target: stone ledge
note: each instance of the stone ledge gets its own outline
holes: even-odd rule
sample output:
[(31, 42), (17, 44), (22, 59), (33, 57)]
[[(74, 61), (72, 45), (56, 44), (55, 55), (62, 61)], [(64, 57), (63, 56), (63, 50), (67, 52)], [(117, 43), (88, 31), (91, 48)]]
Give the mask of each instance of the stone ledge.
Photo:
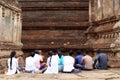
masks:
[(23, 44), (19, 42), (20, 43), (7, 42), (8, 41), (4, 42), (0, 41), (0, 49), (21, 49), (23, 46)]
[[(4, 58), (8, 58), (10, 54), (10, 52), (13, 50), (2, 50), (0, 51), (1, 55), (0, 53), (0, 59)], [(19, 50), (15, 50), (18, 55), (23, 55), (23, 52)]]
[(109, 64), (109, 67), (113, 68), (117, 68), (120, 67), (120, 58), (118, 59), (109, 59), (108, 66)]

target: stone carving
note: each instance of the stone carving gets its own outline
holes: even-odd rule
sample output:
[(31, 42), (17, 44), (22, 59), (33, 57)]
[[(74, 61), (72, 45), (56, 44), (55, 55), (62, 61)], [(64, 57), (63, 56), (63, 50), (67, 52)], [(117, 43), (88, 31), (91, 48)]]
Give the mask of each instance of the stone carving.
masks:
[[(119, 52), (117, 51), (120, 51), (120, 34), (119, 36), (120, 32), (120, 21), (116, 22), (116, 23), (113, 27), (114, 30), (116, 31), (115, 36), (116, 39), (115, 40), (111, 45), (110, 47), (111, 47), (113, 51), (117, 52), (118, 54), (119, 55)], [(119, 56), (119, 57), (120, 57), (120, 56)]]
[(5, 4), (13, 6), (20, 7), (17, 0), (1, 0), (2, 3)]
[(21, 26), (22, 28), (21, 23), (21, 9), (19, 7), (18, 2), (15, 1), (17, 0), (0, 0), (0, 64), (1, 62), (0, 67), (3, 67), (0, 69), (0, 73), (4, 71), (7, 65), (6, 64), (6, 60), (7, 60), (9, 56), (11, 51), (14, 50), (16, 51), (18, 55), (22, 55), (24, 53), (21, 50), (21, 49), (23, 45), (21, 42)]
[[(87, 33), (90, 38), (88, 41), (92, 41), (89, 43), (94, 50), (98, 49), (96, 48), (101, 48), (102, 50), (108, 54), (110, 60), (109, 61), (109, 65), (112, 67), (120, 67), (120, 35), (119, 37), (120, 31), (120, 24), (119, 11), (118, 13), (119, 7), (118, 8), (119, 4), (120, 3), (116, 3), (120, 1), (118, 0), (95, 0), (96, 2), (92, 2), (92, 0), (90, 0), (90, 4), (95, 6), (90, 6), (90, 13), (93, 13), (90, 18), (91, 24), (92, 24), (89, 28), (89, 30), (87, 30)], [(101, 2), (102, 6), (99, 5), (100, 8), (101, 6), (101, 8), (100, 13), (101, 11), (103, 15), (102, 15), (101, 19), (98, 19), (99, 13), (96, 12), (100, 9), (95, 7), (99, 6), (95, 4), (98, 2), (98, 3)], [(97, 36), (98, 34), (99, 36), (98, 38), (92, 37), (91, 38), (91, 34), (92, 36), (93, 34)], [(116, 62), (116, 63), (113, 62), (117, 61)], [(94, 17), (95, 16), (97, 17)]]
[(117, 23), (113, 26), (114, 27), (112, 28), (117, 30), (118, 29), (119, 31), (120, 27), (120, 21), (116, 22)]

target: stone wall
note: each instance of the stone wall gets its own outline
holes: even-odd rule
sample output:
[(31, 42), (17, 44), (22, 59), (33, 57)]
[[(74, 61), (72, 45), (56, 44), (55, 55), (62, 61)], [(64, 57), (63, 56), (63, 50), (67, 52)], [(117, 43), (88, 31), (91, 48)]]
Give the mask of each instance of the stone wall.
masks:
[(16, 51), (18, 55), (22, 55), (24, 53), (21, 50), (21, 49), (23, 45), (21, 42), (21, 28), (22, 30), (21, 26), (22, 28), (21, 23), (21, 10), (18, 6), (18, 3), (14, 0), (0, 0), (0, 73), (2, 73), (7, 67), (6, 63), (11, 51), (14, 50)]
[(99, 48), (100, 48), (105, 52), (108, 54), (110, 60), (109, 61), (109, 65), (112, 67), (120, 67), (120, 48), (119, 50), (120, 44), (119, 40), (120, 35), (118, 34), (120, 34), (120, 30), (119, 26), (120, 26), (119, 22), (120, 18), (119, 13), (120, 15), (119, 11), (120, 9), (119, 5), (120, 7), (120, 0), (90, 0), (90, 4), (89, 6), (90, 10), (89, 12), (90, 20), (89, 18), (90, 23), (90, 27), (88, 28), (86, 32), (88, 36), (88, 39), (87, 44), (92, 48), (95, 50)]
[(120, 1), (118, 0), (90, 0), (90, 8), (89, 6), (90, 9), (89, 14), (90, 18), (89, 19), (93, 21), (91, 22), (96, 21), (107, 18), (114, 16), (116, 16), (120, 14), (119, 8), (120, 4)]
[(87, 0), (18, 0), (20, 3), (22, 7), (23, 13), (23, 26), (22, 41), (24, 45), (23, 46), (23, 51), (28, 52), (30, 51), (28, 50), (42, 49), (44, 52), (44, 50), (60, 48), (62, 47), (70, 49), (69, 48), (75, 49), (73, 48), (81, 48), (81, 44), (82, 46), (84, 44), (86, 40), (86, 36), (84, 33), (84, 31), (88, 28), (89, 20), (88, 9), (89, 1)]
[[(86, 36), (83, 32), (82, 30), (26, 30), (28, 31), (23, 31), (24, 36), (22, 37), (23, 43), (25, 43), (24, 47), (22, 48), (27, 49), (29, 45), (29, 48), (33, 49), (37, 49), (42, 48), (42, 49), (49, 48), (54, 48), (56, 45), (56, 48), (60, 48), (65, 46), (66, 44), (66, 47), (72, 45), (72, 46), (76, 46), (79, 45), (77, 46), (84, 44), (86, 41)], [(36, 34), (40, 34), (41, 35), (36, 35)], [(27, 36), (30, 35), (32, 36)]]

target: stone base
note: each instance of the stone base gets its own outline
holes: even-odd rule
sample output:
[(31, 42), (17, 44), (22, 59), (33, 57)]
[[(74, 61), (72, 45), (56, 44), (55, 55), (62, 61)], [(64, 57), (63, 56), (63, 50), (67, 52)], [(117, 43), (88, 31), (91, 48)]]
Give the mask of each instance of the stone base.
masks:
[(108, 64), (110, 68), (116, 68), (120, 67), (120, 58), (116, 58), (112, 59), (109, 59), (109, 60)]

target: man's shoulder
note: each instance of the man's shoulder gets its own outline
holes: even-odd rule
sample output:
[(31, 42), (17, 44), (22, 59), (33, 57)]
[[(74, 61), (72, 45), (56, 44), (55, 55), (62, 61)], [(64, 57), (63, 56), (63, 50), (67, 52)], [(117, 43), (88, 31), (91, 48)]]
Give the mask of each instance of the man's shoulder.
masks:
[(76, 55), (79, 57), (83, 57), (83, 55)]
[(69, 56), (64, 56), (64, 58), (69, 58)]
[(107, 54), (105, 53), (101, 53), (98, 55), (107, 56)]
[(64, 58), (74, 58), (71, 56), (64, 56)]
[(89, 58), (93, 58), (89, 55), (85, 55), (87, 56), (82, 57), (86, 59), (87, 58), (88, 59)]
[(37, 58), (43, 57), (41, 56), (38, 54), (37, 54), (33, 57), (39, 57)]
[(29, 57), (31, 56), (27, 57), (25, 58), (27, 59), (33, 59), (33, 57)]

